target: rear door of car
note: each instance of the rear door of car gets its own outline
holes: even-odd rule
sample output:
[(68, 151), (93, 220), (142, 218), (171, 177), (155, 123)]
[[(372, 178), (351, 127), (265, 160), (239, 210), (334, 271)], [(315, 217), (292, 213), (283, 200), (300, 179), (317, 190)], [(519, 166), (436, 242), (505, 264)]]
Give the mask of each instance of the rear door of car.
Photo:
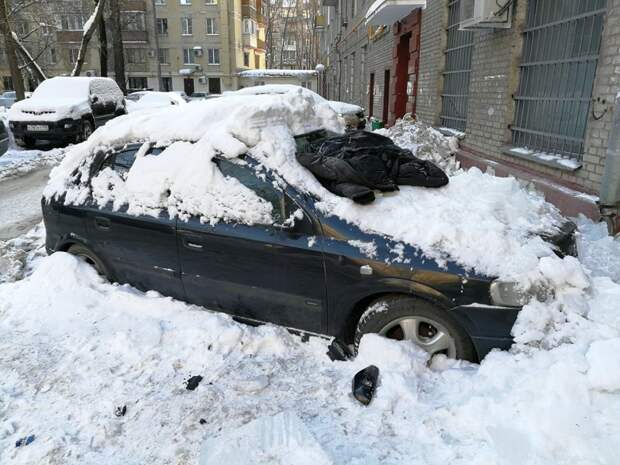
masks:
[(115, 97), (117, 93), (114, 87), (116, 85), (113, 81), (109, 81), (106, 79), (93, 79), (90, 85), (90, 94), (89, 96), (91, 108), (96, 127), (102, 126), (108, 121), (116, 116), (117, 104)]
[[(282, 189), (277, 188), (269, 178), (259, 179), (251, 167), (220, 159), (217, 164), (224, 175), (235, 178), (274, 206), (274, 224), (260, 224), (250, 225), (220, 222), (214, 225), (202, 222), (196, 217), (178, 223), (178, 245), (181, 264), (182, 278), (188, 299), (192, 302), (214, 310), (220, 310), (251, 320), (270, 322), (307, 331), (322, 332), (326, 324), (326, 310), (325, 277), (323, 255), (315, 240), (317, 223)], [(288, 227), (276, 225), (295, 211), (299, 211), (294, 225)]]
[[(156, 290), (166, 295), (181, 299), (185, 298), (180, 277), (180, 270), (176, 244), (176, 218), (171, 218), (166, 211), (161, 211), (158, 216), (128, 214), (126, 204), (115, 210), (111, 202), (103, 206), (99, 206), (92, 202), (84, 209), (88, 235), (95, 253), (102, 256), (111, 268), (115, 278), (121, 282), (129, 283), (143, 290)], [(110, 168), (124, 177), (131, 167), (140, 145), (134, 144), (109, 156), (97, 171)]]

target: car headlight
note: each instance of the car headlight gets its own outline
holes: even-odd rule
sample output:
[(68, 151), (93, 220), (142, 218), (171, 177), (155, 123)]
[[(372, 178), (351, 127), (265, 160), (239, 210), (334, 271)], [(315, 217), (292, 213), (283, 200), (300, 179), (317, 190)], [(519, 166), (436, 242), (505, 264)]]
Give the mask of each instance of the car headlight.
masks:
[(506, 281), (496, 280), (490, 284), (490, 293), (492, 304), (500, 306), (519, 307), (525, 305), (531, 299), (532, 295), (523, 289), (523, 288), (519, 283)]

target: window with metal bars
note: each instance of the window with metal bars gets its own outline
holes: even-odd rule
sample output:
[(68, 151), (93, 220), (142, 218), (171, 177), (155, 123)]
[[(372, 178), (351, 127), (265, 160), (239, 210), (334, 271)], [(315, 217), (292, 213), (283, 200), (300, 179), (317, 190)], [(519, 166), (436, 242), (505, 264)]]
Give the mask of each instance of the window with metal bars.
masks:
[(515, 96), (515, 114), (512, 129), (513, 145), (537, 151), (556, 154), (568, 159), (580, 161), (584, 151), (584, 141), (600, 48), (604, 16), (606, 9), (606, 0), (529, 0), (525, 26), (519, 88)]
[(469, 92), (471, 62), (473, 47), (474, 33), (470, 31), (460, 31), (459, 28), (461, 0), (450, 0), (448, 7), (449, 8), (447, 34), (447, 44), (445, 52), (445, 70), (443, 74), (444, 81), (442, 97), (442, 109), (440, 119), (441, 125), (450, 128), (465, 132)]

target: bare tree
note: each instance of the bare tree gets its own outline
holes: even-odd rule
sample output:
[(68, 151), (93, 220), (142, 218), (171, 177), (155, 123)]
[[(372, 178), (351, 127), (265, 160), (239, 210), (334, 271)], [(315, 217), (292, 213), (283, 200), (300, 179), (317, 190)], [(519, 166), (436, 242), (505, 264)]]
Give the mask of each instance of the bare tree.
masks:
[(100, 20), (103, 14), (105, 4), (105, 0), (99, 0), (96, 5), (94, 10), (90, 17), (84, 25), (82, 38), (78, 55), (74, 68), (71, 74), (73, 76), (79, 76), (80, 72), (85, 60), (89, 42), (96, 29), (99, 25)]
[(125, 75), (124, 50), (122, 38), (122, 30), (119, 1), (117, 0), (109, 0), (111, 14), (109, 20), (110, 29), (112, 36), (113, 59), (115, 79), (121, 90), (126, 94), (127, 90)]
[(98, 27), (99, 51), (100, 65), (100, 69), (101, 76), (106, 77), (108, 76), (108, 46), (106, 26), (105, 19), (105, 13), (100, 16)]
[(4, 38), (8, 64), (10, 69), (14, 89), (16, 93), (16, 100), (22, 100), (25, 96), (25, 92), (22, 74), (18, 63), (14, 38), (14, 35), (9, 20), (6, 2), (6, 0), (0, 0), (0, 28)]

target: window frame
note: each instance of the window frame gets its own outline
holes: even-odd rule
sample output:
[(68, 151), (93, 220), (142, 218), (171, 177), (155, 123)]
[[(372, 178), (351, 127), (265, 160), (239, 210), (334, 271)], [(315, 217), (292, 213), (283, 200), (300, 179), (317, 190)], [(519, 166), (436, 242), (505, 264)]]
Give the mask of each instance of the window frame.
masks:
[[(207, 51), (207, 61), (208, 65), (220, 65), (220, 49), (218, 48), (208, 48)], [(216, 55), (217, 57), (217, 61), (215, 61)], [(212, 56), (213, 53), (213, 58)]]

